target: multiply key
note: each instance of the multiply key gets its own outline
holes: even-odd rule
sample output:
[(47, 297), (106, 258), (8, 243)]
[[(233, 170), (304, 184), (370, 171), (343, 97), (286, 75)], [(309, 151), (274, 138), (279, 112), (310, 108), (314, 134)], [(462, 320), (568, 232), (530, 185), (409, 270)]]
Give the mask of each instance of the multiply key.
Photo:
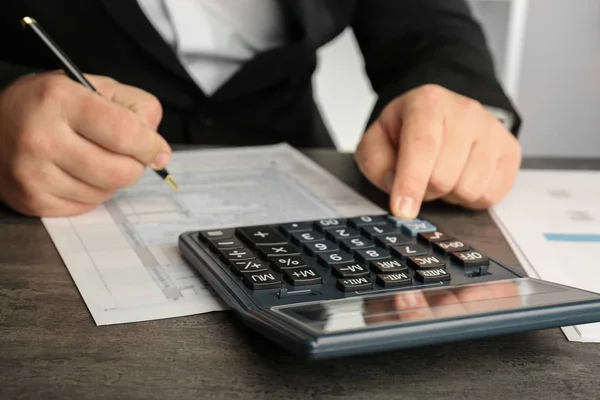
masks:
[(396, 273), (401, 272), (405, 272), (409, 269), (405, 264), (397, 260), (391, 259), (387, 260), (377, 261), (372, 261), (370, 265), (372, 270), (378, 274)]
[(269, 227), (247, 227), (245, 228), (239, 228), (237, 231), (240, 236), (245, 241), (253, 247), (259, 245), (265, 245), (284, 244), (288, 241), (279, 233), (275, 230)]
[(407, 263), (411, 268), (416, 269), (424, 269), (443, 268), (446, 266), (446, 262), (435, 256), (428, 255), (430, 256), (424, 256), (408, 257)]
[(298, 255), (301, 253), (296, 247), (289, 244), (282, 244), (280, 245), (258, 245), (257, 249), (263, 257), (267, 258), (271, 256)]

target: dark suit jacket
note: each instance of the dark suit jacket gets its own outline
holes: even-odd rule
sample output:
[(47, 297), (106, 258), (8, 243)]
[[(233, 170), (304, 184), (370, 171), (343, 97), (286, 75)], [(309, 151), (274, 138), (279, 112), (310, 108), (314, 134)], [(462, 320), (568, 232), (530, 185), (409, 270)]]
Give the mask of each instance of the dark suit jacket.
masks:
[(428, 83), (435, 83), (491, 106), (496, 106), (514, 113), (517, 121), (512, 130), (516, 135), (520, 122), (516, 111), (495, 77), (494, 67), (480, 26), (474, 21), (464, 0), (280, 0), (286, 12), (289, 27), (289, 45), (259, 54), (213, 95), (208, 97), (199, 89), (181, 66), (173, 52), (146, 18), (135, 0), (7, 0), (0, 3), (0, 37), (3, 43), (0, 58), (0, 88), (25, 74), (58, 68), (33, 35), (21, 29), (20, 21), (25, 15), (35, 18), (84, 72), (110, 76), (122, 82), (142, 88), (156, 95), (164, 106), (164, 117), (159, 130), (170, 142), (228, 145), (252, 145), (285, 141), (300, 147), (333, 145), (314, 104), (311, 78), (316, 66), (316, 50), (350, 26), (354, 32), (364, 57), (366, 72), (378, 97), (372, 118), (392, 99), (413, 88)]

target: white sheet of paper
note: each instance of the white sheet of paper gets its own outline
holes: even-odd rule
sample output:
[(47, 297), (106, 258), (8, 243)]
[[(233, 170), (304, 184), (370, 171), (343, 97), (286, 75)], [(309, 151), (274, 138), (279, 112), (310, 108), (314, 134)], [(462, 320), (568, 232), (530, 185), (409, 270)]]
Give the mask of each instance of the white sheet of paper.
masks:
[[(491, 209), (491, 215), (508, 241), (523, 267), (530, 276), (595, 292), (600, 293), (600, 259), (597, 255), (600, 250), (600, 172), (591, 171), (535, 170), (524, 169), (520, 172), (516, 182), (508, 196), (499, 204)], [(569, 341), (600, 342), (600, 322), (562, 328)]]
[(168, 169), (182, 189), (174, 192), (150, 169), (135, 186), (118, 192), (114, 198), (86, 214), (67, 218), (42, 218), (43, 222), (94, 319), (97, 325), (105, 325), (168, 318), (221, 310), (228, 308), (181, 258), (177, 245), (178, 235), (186, 231), (337, 217), (347, 217), (368, 214), (380, 214), (386, 212), (368, 201), (301, 153), (286, 144), (266, 146), (175, 152)]

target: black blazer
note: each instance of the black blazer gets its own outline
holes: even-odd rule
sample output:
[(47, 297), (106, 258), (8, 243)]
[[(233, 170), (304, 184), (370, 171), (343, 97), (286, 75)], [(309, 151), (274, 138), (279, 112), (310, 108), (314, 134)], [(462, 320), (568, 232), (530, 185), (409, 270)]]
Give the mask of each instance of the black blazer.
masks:
[(312, 75), (316, 66), (316, 50), (348, 27), (352, 28), (364, 57), (366, 72), (378, 97), (371, 121), (391, 99), (413, 88), (428, 83), (435, 83), (489, 105), (502, 108), (515, 114), (516, 123), (511, 130), (516, 134), (520, 124), (520, 118), (498, 82), (481, 27), (472, 17), (465, 0), (280, 0), (288, 19), (290, 44), (260, 54), (246, 65), (212, 96), (206, 96), (185, 72), (173, 52), (149, 22), (135, 0), (9, 0), (0, 2), (0, 37), (2, 41), (0, 57), (0, 89), (26, 73), (56, 69), (57, 66), (32, 35), (21, 28), (20, 21), (25, 15), (35, 18), (84, 72), (110, 76), (122, 82), (142, 88), (156, 95), (164, 107), (164, 117), (159, 130), (171, 143), (195, 143), (225, 145), (254, 145), (285, 141), (298, 147), (333, 146), (313, 100)]

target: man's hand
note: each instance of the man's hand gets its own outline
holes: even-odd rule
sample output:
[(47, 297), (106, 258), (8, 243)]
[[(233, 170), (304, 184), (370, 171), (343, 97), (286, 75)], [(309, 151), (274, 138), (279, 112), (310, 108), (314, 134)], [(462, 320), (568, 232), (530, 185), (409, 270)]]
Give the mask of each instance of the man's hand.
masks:
[(155, 131), (162, 117), (162, 109), (157, 99), (144, 91), (121, 84), (109, 78), (96, 76), (86, 76), (102, 95), (98, 95), (58, 72), (22, 77), (0, 93), (0, 200), (17, 211), (29, 215), (46, 217), (75, 215), (92, 209), (112, 196), (117, 189), (132, 185), (141, 177), (146, 165), (156, 169), (161, 168), (170, 160), (171, 150), (166, 141)]
[(423, 201), (439, 199), (473, 209), (485, 209), (500, 201), (512, 187), (521, 164), (521, 149), (518, 141), (493, 115), (477, 102), (435, 85), (426, 85), (413, 90), (391, 102), (366, 132), (357, 149), (355, 157), (361, 171), (372, 183), (390, 194), (390, 205), (392, 213), (401, 218), (416, 218)]

